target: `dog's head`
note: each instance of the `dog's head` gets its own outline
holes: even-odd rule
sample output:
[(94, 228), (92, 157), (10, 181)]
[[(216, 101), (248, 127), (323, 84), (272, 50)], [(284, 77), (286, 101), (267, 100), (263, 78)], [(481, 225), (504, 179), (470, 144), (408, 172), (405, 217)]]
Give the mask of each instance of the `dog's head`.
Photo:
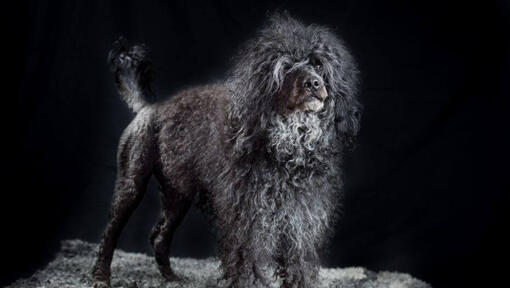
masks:
[(276, 73), (283, 73), (283, 78), (281, 87), (274, 96), (277, 104), (276, 107), (277, 112), (283, 115), (287, 115), (299, 111), (305, 111), (318, 112), (324, 108), (324, 103), (328, 96), (328, 92), (326, 86), (322, 64), (316, 57), (312, 56), (297, 63), (293, 63), (286, 57), (280, 58), (281, 63), (276, 64), (284, 66), (277, 69), (283, 69), (283, 71), (276, 71)]
[(255, 139), (266, 131), (271, 123), (271, 119), (275, 114), (279, 117), (293, 117), (296, 113), (313, 114), (321, 120), (321, 129), (329, 130), (329, 127), (335, 127), (334, 131), (344, 146), (350, 146), (359, 129), (360, 105), (357, 99), (358, 73), (354, 60), (341, 41), (327, 28), (315, 25), (305, 25), (285, 14), (277, 14), (270, 17), (267, 25), (257, 33), (256, 37), (249, 41), (241, 51), (227, 83), (232, 93), (232, 102), (231, 117), (238, 127), (240, 139)]

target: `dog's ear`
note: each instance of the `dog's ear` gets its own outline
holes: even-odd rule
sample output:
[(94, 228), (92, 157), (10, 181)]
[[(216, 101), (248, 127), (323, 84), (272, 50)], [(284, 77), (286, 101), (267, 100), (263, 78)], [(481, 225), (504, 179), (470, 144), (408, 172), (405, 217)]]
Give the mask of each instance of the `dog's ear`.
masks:
[(358, 100), (359, 76), (359, 71), (354, 59), (340, 40), (335, 38), (330, 42), (334, 43), (329, 52), (330, 56), (329, 63), (329, 80), (331, 92), (334, 96), (335, 106), (335, 122), (337, 133), (339, 139), (347, 149), (353, 149), (355, 140), (359, 132), (362, 106)]
[(353, 149), (355, 145), (355, 141), (358, 135), (360, 127), (361, 110), (361, 106), (357, 100), (358, 99), (347, 97), (341, 97), (339, 102), (337, 101), (335, 109), (336, 114), (335, 118), (337, 133), (339, 137), (345, 148), (349, 149)]
[(282, 77), (274, 73), (275, 67), (281, 55), (273, 47), (269, 47), (271, 43), (264, 45), (264, 31), (262, 31), (260, 36), (246, 43), (237, 56), (227, 82), (227, 86), (231, 93), (231, 105), (229, 113), (229, 123), (235, 132), (232, 139), (235, 141), (234, 152), (240, 155), (245, 155), (260, 148), (261, 140), (264, 136), (270, 117), (272, 111), (276, 101), (274, 95), (281, 85)]

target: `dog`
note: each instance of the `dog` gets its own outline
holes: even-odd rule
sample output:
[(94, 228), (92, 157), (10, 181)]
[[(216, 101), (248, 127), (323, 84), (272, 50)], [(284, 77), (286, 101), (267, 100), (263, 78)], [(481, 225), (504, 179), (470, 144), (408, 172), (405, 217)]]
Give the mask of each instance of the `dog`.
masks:
[(306, 25), (286, 14), (273, 14), (256, 35), (241, 48), (224, 81), (184, 90), (163, 101), (153, 103), (146, 99), (150, 92), (151, 70), (145, 47), (119, 44), (110, 52), (109, 61), (115, 74), (118, 93), (137, 115), (122, 134), (118, 150), (118, 170), (109, 219), (103, 235), (92, 272), (95, 287), (109, 287), (111, 261), (118, 237), (131, 214), (143, 197), (149, 179), (153, 174), (161, 186), (162, 214), (150, 237), (159, 271), (167, 281), (180, 280), (169, 264), (169, 251), (173, 233), (191, 206), (196, 204), (212, 215), (218, 236), (223, 284), (228, 287), (269, 287), (274, 279), (280, 279), (281, 287), (316, 287), (321, 251), (331, 234), (342, 189), (342, 161), (344, 153), (352, 148), (360, 127), (361, 106), (358, 97), (358, 70), (355, 61), (343, 42), (328, 28), (316, 25)]

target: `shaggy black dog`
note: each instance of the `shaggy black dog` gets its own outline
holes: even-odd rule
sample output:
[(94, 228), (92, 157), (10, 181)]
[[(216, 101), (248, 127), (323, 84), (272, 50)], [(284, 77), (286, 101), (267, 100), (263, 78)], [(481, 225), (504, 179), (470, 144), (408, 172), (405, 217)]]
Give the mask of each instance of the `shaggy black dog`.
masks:
[(341, 171), (343, 153), (352, 143), (359, 130), (360, 105), (357, 99), (357, 70), (353, 59), (342, 42), (327, 28), (314, 25), (305, 25), (286, 15), (274, 15), (252, 40), (247, 43), (236, 58), (236, 63), (225, 82), (185, 90), (162, 102), (152, 104), (144, 100), (148, 90), (149, 64), (142, 46), (131, 47), (119, 46), (111, 52), (110, 57), (120, 94), (137, 115), (123, 133), (118, 149), (118, 171), (110, 218), (104, 233), (93, 272), (96, 287), (108, 286), (112, 256), (121, 230), (142, 198), (149, 178), (154, 174), (161, 186), (162, 215), (150, 238), (159, 270), (167, 280), (178, 280), (169, 265), (169, 248), (173, 233), (192, 204), (196, 202), (212, 214), (218, 230), (223, 284), (229, 287), (269, 287), (279, 277), (282, 287), (314, 287), (318, 272), (320, 248), (326, 240), (335, 217), (335, 207), (342, 188)]

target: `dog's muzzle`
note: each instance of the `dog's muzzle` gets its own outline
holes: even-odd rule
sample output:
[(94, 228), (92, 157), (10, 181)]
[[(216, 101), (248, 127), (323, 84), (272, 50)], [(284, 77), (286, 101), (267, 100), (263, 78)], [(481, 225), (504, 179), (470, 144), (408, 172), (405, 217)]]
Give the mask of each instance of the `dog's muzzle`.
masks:
[(324, 84), (324, 81), (319, 77), (315, 75), (311, 75), (307, 77), (306, 77), (303, 82), (303, 86), (308, 93), (310, 93), (311, 97), (315, 98), (322, 102), (323, 101), (328, 97), (328, 94)]

